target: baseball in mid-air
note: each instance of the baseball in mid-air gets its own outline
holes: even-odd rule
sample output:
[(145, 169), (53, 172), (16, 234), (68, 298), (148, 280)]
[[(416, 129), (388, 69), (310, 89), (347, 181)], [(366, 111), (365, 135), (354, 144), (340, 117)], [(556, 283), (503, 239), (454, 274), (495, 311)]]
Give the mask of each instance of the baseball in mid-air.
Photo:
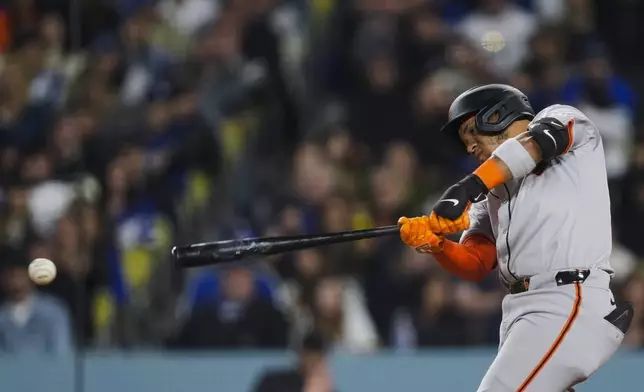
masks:
[(30, 263), (28, 267), (28, 273), (31, 280), (38, 285), (45, 285), (51, 283), (55, 278), (57, 273), (57, 269), (55, 265), (51, 260), (44, 258), (37, 258)]
[(495, 53), (499, 52), (505, 48), (506, 44), (506, 39), (502, 34), (497, 31), (487, 31), (483, 36), (481, 40), (481, 44), (483, 48), (487, 51)]

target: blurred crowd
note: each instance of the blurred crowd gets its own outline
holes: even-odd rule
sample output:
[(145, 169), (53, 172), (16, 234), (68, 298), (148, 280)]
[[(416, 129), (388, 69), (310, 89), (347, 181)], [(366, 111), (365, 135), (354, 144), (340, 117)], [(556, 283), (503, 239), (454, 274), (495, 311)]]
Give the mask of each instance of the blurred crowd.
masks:
[[(636, 320), (625, 341), (632, 347), (644, 347), (644, 246), (638, 235), (644, 216), (644, 123), (641, 119), (644, 58), (633, 54), (644, 31), (644, 3), (625, 0), (237, 0), (0, 0), (0, 271), (0, 351), (66, 351), (78, 347), (165, 347), (169, 349), (296, 348), (308, 336), (312, 346), (366, 353), (383, 348), (410, 350), (420, 347), (496, 345), (501, 301), (506, 292), (494, 274), (479, 284), (458, 281), (441, 270), (430, 256), (417, 254), (394, 237), (331, 246), (265, 258), (262, 262), (178, 272), (170, 267), (169, 250), (173, 244), (255, 236), (293, 235), (350, 230), (395, 223), (400, 216), (423, 215), (442, 191), (476, 166), (457, 142), (438, 134), (452, 99), (471, 86), (495, 82), (509, 83), (525, 91), (537, 111), (557, 102), (577, 105), (598, 127), (604, 141), (612, 197), (616, 293), (634, 303)], [(58, 266), (58, 275), (51, 285), (35, 287), (26, 276), (27, 263), (35, 257), (51, 258)]]

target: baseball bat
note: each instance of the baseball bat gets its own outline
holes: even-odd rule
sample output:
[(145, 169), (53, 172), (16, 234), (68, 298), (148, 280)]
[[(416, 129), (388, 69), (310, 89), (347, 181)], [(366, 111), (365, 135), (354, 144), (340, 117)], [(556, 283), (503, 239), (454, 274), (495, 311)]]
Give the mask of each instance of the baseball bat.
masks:
[(173, 247), (171, 253), (174, 267), (178, 269), (197, 267), (227, 263), (259, 255), (263, 256), (306, 249), (314, 247), (398, 234), (400, 226), (393, 225), (375, 228), (332, 233), (294, 236), (284, 236), (240, 239), (201, 243)]

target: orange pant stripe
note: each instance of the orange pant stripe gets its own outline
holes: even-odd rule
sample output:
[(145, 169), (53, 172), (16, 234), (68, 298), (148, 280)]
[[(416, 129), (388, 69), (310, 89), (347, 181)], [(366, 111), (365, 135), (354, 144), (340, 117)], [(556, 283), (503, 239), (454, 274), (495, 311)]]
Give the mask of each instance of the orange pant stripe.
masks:
[(582, 301), (582, 289), (580, 283), (575, 283), (575, 299), (573, 308), (565, 324), (552, 345), (543, 357), (517, 390), (517, 392), (524, 392), (526, 389), (552, 357), (560, 346), (573, 325), (579, 313)]

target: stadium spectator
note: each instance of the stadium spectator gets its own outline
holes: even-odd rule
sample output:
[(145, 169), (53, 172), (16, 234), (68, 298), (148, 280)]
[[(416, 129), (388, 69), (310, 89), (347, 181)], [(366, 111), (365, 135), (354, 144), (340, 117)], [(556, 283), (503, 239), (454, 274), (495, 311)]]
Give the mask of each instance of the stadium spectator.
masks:
[(365, 303), (361, 288), (355, 280), (341, 275), (333, 276), (316, 273), (314, 277), (306, 279), (304, 274), (312, 274), (324, 264), (323, 258), (319, 253), (301, 252), (296, 261), (300, 271), (299, 281), (287, 282), (280, 290), (279, 297), (285, 308), (291, 310), (289, 315), (293, 323), (292, 340), (296, 342), (302, 339), (309, 331), (314, 330), (321, 334), (333, 350), (353, 352), (369, 352), (375, 350), (379, 344), (379, 340), (377, 332)]
[(35, 235), (35, 231), (31, 217), (31, 212), (29, 208), (29, 193), (27, 185), (19, 182), (11, 184), (8, 180), (5, 184), (9, 185), (5, 189), (5, 195), (6, 201), (0, 219), (2, 230), (2, 244), (17, 248), (23, 248)]
[(0, 352), (14, 354), (45, 353), (55, 355), (64, 355), (72, 353), (73, 343), (73, 334), (68, 311), (64, 304), (53, 297), (36, 291), (27, 273), (27, 257), (12, 249), (3, 246), (1, 257), (3, 262), (2, 267), (2, 289), (6, 294), (6, 298), (0, 306)]
[(163, 0), (158, 2), (157, 6), (163, 18), (168, 21), (171, 26), (182, 35), (188, 37), (193, 34), (206, 23), (214, 19), (218, 11), (219, 1), (197, 0)]
[(438, 276), (434, 278), (428, 279), (421, 292), (422, 297), (420, 306), (415, 316), (415, 328), (417, 332), (417, 338), (418, 346), (422, 347), (445, 346), (458, 346), (469, 343), (466, 327), (467, 321), (465, 317), (459, 313), (459, 309), (456, 305), (454, 299), (455, 293), (448, 279)]
[(624, 340), (624, 344), (630, 347), (636, 348), (640, 348), (644, 347), (644, 280), (640, 271), (636, 271), (623, 287), (622, 297), (633, 305), (634, 311), (634, 317), (630, 328)]
[(628, 146), (632, 144), (634, 131), (633, 118), (636, 107), (636, 99), (633, 91), (627, 82), (615, 74), (602, 46), (595, 44), (589, 44), (587, 50), (581, 75), (570, 79), (563, 87), (563, 98), (567, 103), (578, 106), (598, 128), (602, 136), (606, 158), (607, 173), (613, 191), (619, 188), (619, 183), (626, 173), (629, 161)]
[(50, 294), (63, 301), (70, 312), (75, 334), (83, 345), (91, 345), (94, 340), (94, 313), (93, 304), (99, 290), (107, 286), (105, 249), (98, 219), (94, 206), (77, 201), (58, 222), (57, 234), (53, 241), (54, 254), (49, 243), (33, 244), (31, 251), (31, 258), (45, 257), (56, 261), (58, 270), (56, 279), (50, 284), (42, 288), (42, 291)]
[(537, 27), (537, 21), (534, 15), (508, 0), (483, 0), (479, 9), (469, 15), (461, 22), (456, 29), (471, 41), (472, 45), (485, 52), (491, 62), (503, 72), (513, 72), (527, 56), (527, 43)]
[(313, 332), (306, 335), (297, 348), (298, 356), (298, 362), (293, 369), (280, 370), (268, 369), (260, 378), (253, 389), (253, 392), (335, 392), (333, 379), (330, 373), (329, 365), (326, 362), (327, 347), (324, 338), (318, 333)]
[(234, 267), (227, 270), (224, 275), (219, 295), (211, 302), (195, 306), (189, 318), (183, 326), (172, 345), (177, 348), (202, 349), (227, 348), (253, 348), (262, 349), (287, 347), (289, 327), (282, 313), (273, 305), (269, 299), (259, 296), (254, 287), (252, 270)]
[(369, 314), (364, 304), (360, 288), (356, 283), (349, 279), (325, 278), (318, 282), (313, 295), (313, 302), (311, 308), (312, 324), (311, 328), (319, 330), (330, 343), (334, 349), (358, 352), (367, 352), (376, 349), (379, 343), (377, 335)]

